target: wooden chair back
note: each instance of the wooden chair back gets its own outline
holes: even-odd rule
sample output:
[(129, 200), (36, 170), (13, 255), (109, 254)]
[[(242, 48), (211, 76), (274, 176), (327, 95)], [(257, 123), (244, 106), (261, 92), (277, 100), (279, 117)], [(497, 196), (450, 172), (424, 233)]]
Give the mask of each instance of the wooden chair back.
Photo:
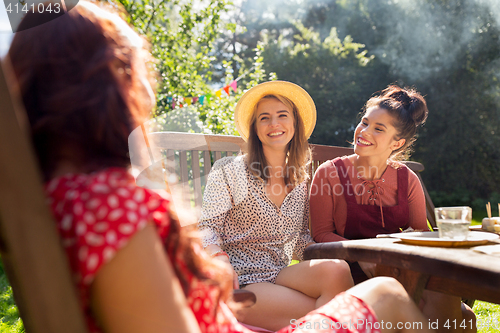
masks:
[[(223, 157), (230, 156), (236, 156), (245, 146), (245, 141), (239, 136), (208, 135), (188, 133), (172, 132), (155, 132), (148, 135), (148, 139), (150, 146), (161, 151), (162, 159), (162, 168), (169, 179), (166, 181), (172, 183), (176, 183), (182, 187), (183, 193), (192, 202), (195, 207), (201, 207), (202, 203), (202, 196), (206, 182), (212, 166), (215, 162)], [(172, 179), (172, 175), (177, 175), (176, 179)]]
[[(182, 186), (183, 190), (195, 207), (201, 207), (203, 191), (206, 184), (207, 177), (214, 162), (222, 157), (237, 155), (246, 145), (245, 141), (239, 136), (210, 135), (174, 132), (155, 132), (148, 135), (150, 146), (163, 151), (164, 162), (163, 169), (170, 175), (177, 175), (176, 181)], [(343, 147), (311, 144), (312, 154), (312, 163), (310, 171), (311, 179), (319, 166), (324, 162), (341, 156), (353, 154), (354, 150), (350, 147)], [(404, 164), (417, 174), (424, 190), (426, 202), (427, 217), (432, 227), (435, 228), (434, 206), (419, 173), (425, 169), (421, 163), (405, 160)]]
[[(201, 207), (203, 191), (206, 184), (207, 177), (213, 164), (222, 157), (238, 155), (246, 147), (246, 143), (240, 136), (214, 135), (209, 135), (189, 133), (171, 132), (153, 132), (148, 135), (149, 146), (162, 151), (163, 161), (162, 168), (170, 178), (167, 182), (173, 181), (182, 186), (182, 187), (195, 207)], [(339, 156), (352, 154), (353, 149), (349, 148), (311, 144), (313, 161), (312, 160), (311, 178), (317, 168), (324, 162)], [(141, 173), (146, 174), (156, 166), (152, 165), (147, 169)], [(171, 177), (171, 175), (178, 176), (174, 181)]]
[[(28, 138), (26, 115), (18, 99), (11, 96), (9, 89), (13, 84), (9, 64), (5, 63), (0, 68), (0, 100), (2, 104), (0, 112), (0, 246), (1, 258), (17, 304), (26, 332), (31, 333), (43, 332), (64, 333), (82, 333), (87, 331), (82, 312), (77, 299), (76, 291), (71, 279), (69, 266), (61, 245), (55, 223), (47, 207), (40, 174), (34, 154)], [(10, 74), (6, 79), (5, 72)]]
[(437, 228), (435, 217), (434, 209), (435, 207), (420, 174), (420, 172), (424, 171), (424, 167), (422, 163), (411, 161), (405, 161), (404, 164), (413, 171), (415, 172), (419, 179), (424, 192), (426, 205), (427, 220), (433, 229)]

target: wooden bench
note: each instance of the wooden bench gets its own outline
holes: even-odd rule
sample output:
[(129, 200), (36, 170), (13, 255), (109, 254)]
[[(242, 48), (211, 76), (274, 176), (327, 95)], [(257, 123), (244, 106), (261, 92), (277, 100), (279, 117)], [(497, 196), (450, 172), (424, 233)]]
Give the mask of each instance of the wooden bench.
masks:
[[(145, 183), (145, 179), (156, 179), (155, 183), (164, 188), (168, 188), (168, 183), (179, 185), (183, 193), (183, 197), (190, 200), (194, 208), (201, 208), (204, 188), (213, 163), (223, 157), (228, 156), (235, 156), (244, 150), (246, 143), (240, 136), (209, 135), (175, 132), (154, 132), (148, 134), (149, 146), (153, 149), (161, 151), (162, 159), (157, 161), (141, 172), (137, 179), (138, 184)], [(311, 144), (312, 153), (311, 179), (318, 167), (324, 162), (335, 158), (353, 153), (354, 148)], [(427, 217), (431, 226), (435, 228), (434, 206), (419, 173), (425, 169), (421, 163), (410, 161), (402, 162), (417, 174), (424, 190), (426, 202)]]

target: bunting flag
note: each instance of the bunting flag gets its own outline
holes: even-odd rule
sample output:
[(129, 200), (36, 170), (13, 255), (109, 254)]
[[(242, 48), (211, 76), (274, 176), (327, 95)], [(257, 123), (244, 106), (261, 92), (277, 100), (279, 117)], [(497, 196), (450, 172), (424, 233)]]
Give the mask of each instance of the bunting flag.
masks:
[[(210, 94), (203, 95), (190, 97), (178, 97), (174, 98), (169, 96), (167, 99), (167, 104), (170, 104), (172, 109), (176, 107), (183, 107), (183, 101), (186, 105), (190, 105), (198, 103), (201, 105), (208, 104), (210, 100), (210, 98), (214, 95)], [(248, 71), (231, 82), (231, 83), (216, 91), (214, 94), (217, 98), (222, 98), (222, 90), (224, 90), (228, 97), (230, 95), (230, 88), (235, 92), (237, 91), (237, 81), (238, 81), (245, 76), (251, 71), (253, 70), (253, 67)]]
[[(233, 90), (235, 93), (237, 89), (237, 82), (235, 79), (230, 85), (230, 86)], [(229, 96), (229, 93), (228, 94)]]

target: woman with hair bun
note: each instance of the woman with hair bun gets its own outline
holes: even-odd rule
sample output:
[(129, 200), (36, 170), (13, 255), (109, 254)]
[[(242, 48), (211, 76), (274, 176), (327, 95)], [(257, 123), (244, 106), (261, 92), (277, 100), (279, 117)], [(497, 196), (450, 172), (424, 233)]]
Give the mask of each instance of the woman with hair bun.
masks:
[[(318, 168), (311, 185), (310, 200), (312, 235), (316, 242), (329, 242), (376, 237), (377, 234), (386, 234), (395, 233), (410, 228), (417, 230), (428, 230), (426, 215), (425, 197), (419, 180), (415, 173), (398, 161), (408, 157), (412, 145), (416, 139), (417, 128), (425, 122), (428, 112), (425, 99), (415, 89), (406, 89), (392, 85), (382, 91), (380, 95), (370, 98), (365, 105), (361, 120), (355, 129), (354, 138), (354, 154), (327, 161)], [(468, 319), (475, 319), (472, 310), (464, 305), (461, 311), (459, 298), (433, 292), (425, 291), (420, 306), (431, 318), (450, 319), (462, 322), (463, 315)], [(354, 281), (358, 283), (374, 276), (375, 264), (364, 262), (349, 263)], [(469, 325), (470, 330), (475, 331), (475, 325)]]
[(399, 157), (408, 155), (408, 151), (415, 139), (417, 127), (425, 122), (428, 111), (424, 98), (414, 90), (408, 90), (395, 86), (390, 86), (378, 96), (372, 97), (366, 104), (361, 120), (354, 132), (354, 154), (326, 162), (316, 171), (311, 189), (311, 212), (313, 235), (316, 242), (323, 242), (374, 237), (380, 233), (391, 233), (411, 227), (416, 230), (427, 230), (425, 203), (425, 197), (417, 176), (404, 165), (395, 160)]

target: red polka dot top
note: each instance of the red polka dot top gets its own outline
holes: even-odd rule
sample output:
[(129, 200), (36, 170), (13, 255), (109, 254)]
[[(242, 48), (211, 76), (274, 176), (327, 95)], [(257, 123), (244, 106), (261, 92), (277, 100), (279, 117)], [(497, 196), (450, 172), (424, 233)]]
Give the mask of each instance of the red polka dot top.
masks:
[[(99, 269), (113, 258), (117, 251), (124, 247), (134, 234), (145, 227), (147, 223), (154, 223), (161, 238), (165, 240), (170, 230), (170, 220), (168, 212), (169, 201), (152, 191), (137, 186), (134, 179), (124, 168), (111, 168), (91, 174), (71, 174), (56, 178), (47, 183), (45, 187), (50, 207), (57, 222), (57, 227), (72, 270), (74, 280), (78, 290), (90, 332), (101, 332), (90, 311), (89, 296), (90, 286)], [(241, 332), (246, 330), (240, 326), (228, 308), (222, 302), (217, 309), (215, 298), (217, 294), (213, 288), (195, 280), (189, 275), (190, 290), (187, 300), (198, 320), (202, 332)]]

